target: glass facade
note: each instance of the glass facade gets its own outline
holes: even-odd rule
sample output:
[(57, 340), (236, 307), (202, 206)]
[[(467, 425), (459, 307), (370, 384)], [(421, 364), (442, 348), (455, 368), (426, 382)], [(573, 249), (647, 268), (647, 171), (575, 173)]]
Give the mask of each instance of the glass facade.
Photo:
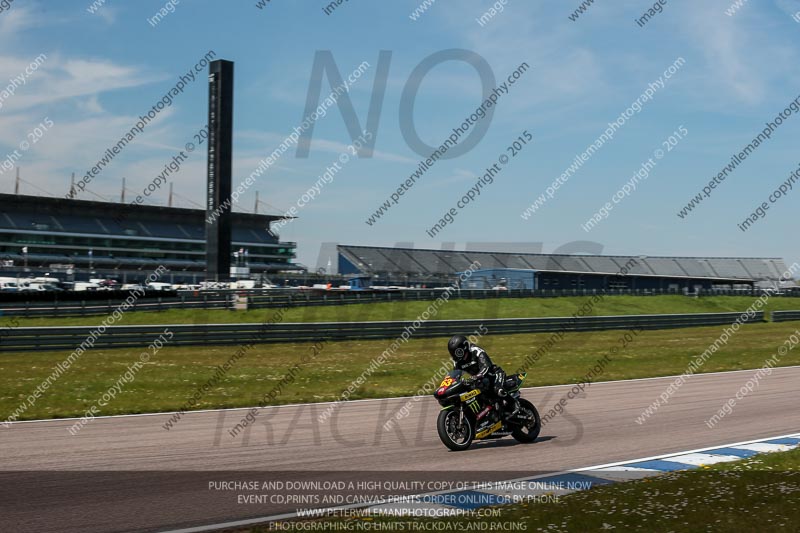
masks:
[[(146, 270), (163, 265), (174, 271), (204, 272), (206, 267), (205, 256), (205, 212), (200, 210), (151, 206), (137, 206), (124, 220), (120, 220), (120, 204), (1, 194), (0, 199), (0, 256), (17, 264), (44, 268), (51, 264), (73, 264), (79, 268), (87, 266), (98, 269), (127, 270)], [(298, 269), (294, 263), (296, 243), (282, 241), (268, 229), (271, 222), (280, 219), (276, 216), (232, 213), (232, 247), (233, 251), (245, 250), (246, 263), (252, 273), (256, 274)]]

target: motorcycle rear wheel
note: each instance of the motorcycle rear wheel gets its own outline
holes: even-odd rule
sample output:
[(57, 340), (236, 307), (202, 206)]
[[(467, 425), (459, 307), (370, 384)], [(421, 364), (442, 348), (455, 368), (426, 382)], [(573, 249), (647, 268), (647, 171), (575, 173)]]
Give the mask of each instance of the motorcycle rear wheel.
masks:
[(469, 448), (474, 438), (475, 430), (471, 420), (468, 416), (463, 416), (463, 424), (459, 425), (460, 410), (456, 409), (440, 410), (437, 421), (437, 430), (441, 440), (450, 450), (457, 451), (462, 451)]
[(541, 421), (540, 416), (536, 408), (530, 401), (521, 398), (519, 399), (520, 407), (520, 411), (523, 413), (532, 415), (532, 419), (526, 426), (518, 427), (512, 430), (512, 434), (513, 438), (520, 442), (525, 443), (534, 442), (538, 436), (541, 430)]

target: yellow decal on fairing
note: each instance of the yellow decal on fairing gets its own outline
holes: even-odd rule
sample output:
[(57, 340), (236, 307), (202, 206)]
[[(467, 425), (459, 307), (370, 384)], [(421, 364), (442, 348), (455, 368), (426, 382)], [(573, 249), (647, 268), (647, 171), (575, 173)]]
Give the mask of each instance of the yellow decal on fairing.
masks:
[(480, 439), (493, 433), (500, 429), (502, 426), (502, 422), (499, 421), (492, 426), (476, 434), (475, 438)]
[(464, 402), (480, 394), (480, 390), (475, 390), (461, 394), (460, 397), (461, 401)]

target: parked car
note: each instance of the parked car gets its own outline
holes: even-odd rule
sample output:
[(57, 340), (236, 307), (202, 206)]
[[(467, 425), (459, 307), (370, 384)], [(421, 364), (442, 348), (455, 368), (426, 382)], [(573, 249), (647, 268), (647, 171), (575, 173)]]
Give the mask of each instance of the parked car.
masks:
[(19, 287), (14, 278), (0, 278), (0, 292), (19, 292)]
[(74, 291), (98, 291), (100, 288), (99, 284), (88, 282), (75, 282), (73, 288)]
[(147, 284), (146, 289), (152, 291), (169, 291), (173, 290), (173, 286), (171, 283), (157, 282), (152, 282)]

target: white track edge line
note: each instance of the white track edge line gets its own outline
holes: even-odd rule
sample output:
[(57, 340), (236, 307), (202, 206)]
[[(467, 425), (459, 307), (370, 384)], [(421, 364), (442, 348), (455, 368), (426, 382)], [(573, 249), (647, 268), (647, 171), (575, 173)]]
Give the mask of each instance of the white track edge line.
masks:
[[(586, 472), (603, 468), (626, 465), (632, 463), (661, 459), (720, 448), (756, 443), (776, 439), (792, 437), (799, 438), (800, 432), (781, 435), (708, 447), (636, 459), (566, 470), (558, 472), (543, 474), (536, 476), (529, 476), (502, 481), (488, 482), (487, 485), (491, 484), (510, 483), (573, 473)], [(364, 504), (352, 504), (344, 506), (316, 509), (314, 515), (299, 517), (297, 512), (229, 522), (174, 530), (163, 530), (167, 533), (197, 533), (233, 527), (237, 527), (257, 524), (292, 518), (321, 518), (326, 513), (345, 510), (370, 507), (392, 502), (379, 502)], [(409, 495), (408, 498), (440, 495), (458, 491), (446, 490), (415, 495)], [(662, 474), (667, 472), (653, 471)]]

